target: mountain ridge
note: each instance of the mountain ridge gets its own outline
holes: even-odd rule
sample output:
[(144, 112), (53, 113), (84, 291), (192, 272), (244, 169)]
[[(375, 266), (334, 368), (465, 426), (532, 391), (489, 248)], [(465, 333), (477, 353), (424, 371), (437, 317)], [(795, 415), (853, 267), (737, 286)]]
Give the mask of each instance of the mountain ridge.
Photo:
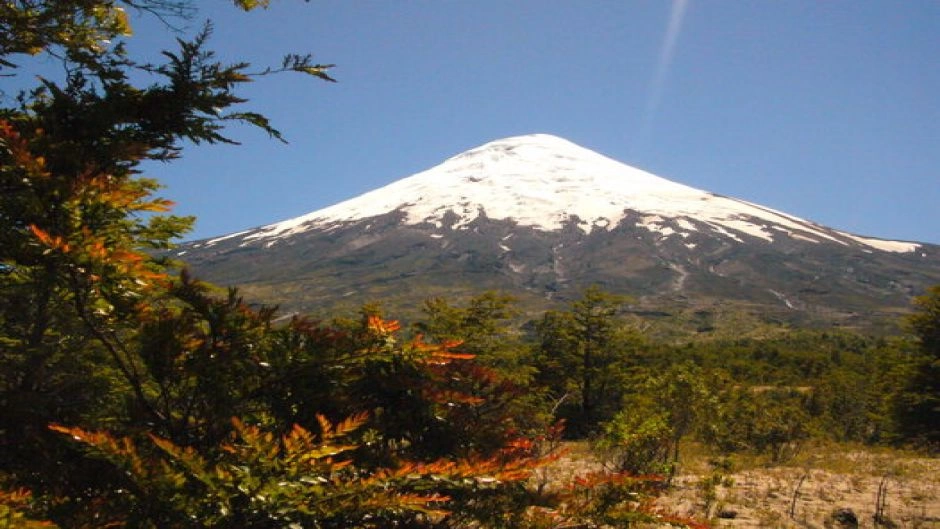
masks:
[(454, 156), (436, 166), (348, 200), (295, 218), (214, 239), (209, 242), (246, 234), (245, 240), (272, 240), (304, 231), (384, 214), (400, 209), (407, 213), (407, 224), (430, 222), (440, 224), (448, 211), (456, 212), (459, 218), (456, 227), (466, 224), (484, 211), (489, 218), (512, 219), (518, 223), (548, 230), (560, 229), (563, 222), (576, 215), (584, 232), (597, 227), (608, 228), (620, 222), (627, 210), (641, 211), (651, 215), (647, 229), (658, 230), (655, 215), (680, 216), (717, 223), (716, 232), (735, 238), (722, 230), (745, 233), (770, 240), (774, 235), (747, 217), (776, 223), (779, 229), (790, 229), (797, 236), (856, 242), (886, 251), (914, 251), (918, 243), (864, 237), (826, 228), (810, 221), (753, 203), (712, 193), (674, 182), (619, 162), (552, 135), (532, 134), (493, 141)]
[(940, 279), (940, 246), (865, 237), (834, 229), (771, 208), (689, 187), (629, 166), (554, 136), (538, 134), (496, 140), (453, 156), (438, 165), (359, 196), (301, 216), (249, 230), (184, 245), (176, 254), (211, 281), (247, 286), (265, 300), (304, 310), (349, 301), (396, 298), (406, 305), (430, 296), (493, 288), (549, 300), (562, 298), (588, 284), (599, 284), (611, 290), (639, 296), (652, 304), (731, 300), (805, 315), (837, 314), (850, 319), (861, 313), (894, 313), (905, 308), (911, 297)]

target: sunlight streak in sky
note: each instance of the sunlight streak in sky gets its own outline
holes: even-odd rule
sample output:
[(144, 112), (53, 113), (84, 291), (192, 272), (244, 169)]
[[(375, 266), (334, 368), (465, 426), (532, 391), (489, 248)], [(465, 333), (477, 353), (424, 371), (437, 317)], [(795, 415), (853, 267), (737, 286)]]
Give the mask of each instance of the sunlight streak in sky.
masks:
[(683, 20), (690, 0), (673, 0), (666, 30), (655, 70), (647, 91), (647, 99), (639, 130), (634, 142), (633, 152), (631, 158), (644, 148), (651, 138), (653, 129), (653, 122), (662, 98), (662, 94), (666, 78), (674, 56), (677, 42), (682, 29)]

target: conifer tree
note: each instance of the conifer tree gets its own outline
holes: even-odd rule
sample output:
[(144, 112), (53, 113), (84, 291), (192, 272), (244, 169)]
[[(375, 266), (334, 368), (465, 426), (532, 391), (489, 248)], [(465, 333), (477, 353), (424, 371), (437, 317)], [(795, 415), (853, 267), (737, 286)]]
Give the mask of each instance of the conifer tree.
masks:
[(915, 298), (915, 313), (909, 317), (908, 322), (918, 341), (920, 354), (912, 360), (907, 381), (894, 398), (894, 406), (898, 432), (904, 440), (926, 445), (935, 450), (940, 448), (940, 285), (930, 288), (926, 294)]
[[(636, 346), (636, 336), (616, 317), (626, 298), (605, 292), (595, 286), (587, 288), (582, 297), (572, 303), (569, 311), (547, 311), (538, 325), (538, 334), (540, 342), (540, 357), (538, 361), (542, 383), (551, 388), (561, 403), (562, 416), (569, 420), (569, 432), (580, 436), (589, 433), (601, 422), (610, 419), (619, 408), (631, 349)], [(574, 410), (565, 401), (576, 403)]]

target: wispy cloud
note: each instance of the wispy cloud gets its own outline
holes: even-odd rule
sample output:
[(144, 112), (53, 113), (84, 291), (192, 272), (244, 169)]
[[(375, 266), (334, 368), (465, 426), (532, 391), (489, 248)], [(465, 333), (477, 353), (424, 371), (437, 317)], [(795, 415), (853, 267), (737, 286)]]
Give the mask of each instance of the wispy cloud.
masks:
[(650, 141), (653, 131), (654, 120), (661, 102), (664, 85), (674, 57), (676, 47), (690, 0), (673, 0), (665, 33), (654, 73), (647, 90), (647, 99), (639, 129), (634, 144), (634, 155)]

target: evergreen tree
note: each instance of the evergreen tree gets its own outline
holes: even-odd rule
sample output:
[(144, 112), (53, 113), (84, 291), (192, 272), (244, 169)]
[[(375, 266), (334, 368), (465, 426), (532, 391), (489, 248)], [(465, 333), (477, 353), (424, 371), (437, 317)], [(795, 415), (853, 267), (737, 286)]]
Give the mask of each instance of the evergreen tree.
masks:
[(915, 298), (915, 313), (909, 317), (908, 322), (918, 340), (919, 354), (913, 358), (909, 370), (909, 377), (901, 390), (895, 395), (894, 404), (895, 414), (898, 430), (903, 439), (926, 445), (934, 449), (940, 448), (940, 286), (935, 286), (930, 288), (925, 295)]
[[(625, 298), (604, 292), (596, 286), (588, 287), (580, 299), (572, 303), (569, 311), (547, 311), (537, 326), (540, 350), (538, 363), (540, 381), (550, 389), (561, 403), (558, 407), (562, 418), (567, 419), (570, 434), (584, 435), (595, 429), (599, 423), (610, 419), (619, 408), (627, 376), (631, 351), (636, 348), (639, 340), (633, 331), (625, 327), (617, 316)], [(574, 407), (564, 401), (574, 402)]]

